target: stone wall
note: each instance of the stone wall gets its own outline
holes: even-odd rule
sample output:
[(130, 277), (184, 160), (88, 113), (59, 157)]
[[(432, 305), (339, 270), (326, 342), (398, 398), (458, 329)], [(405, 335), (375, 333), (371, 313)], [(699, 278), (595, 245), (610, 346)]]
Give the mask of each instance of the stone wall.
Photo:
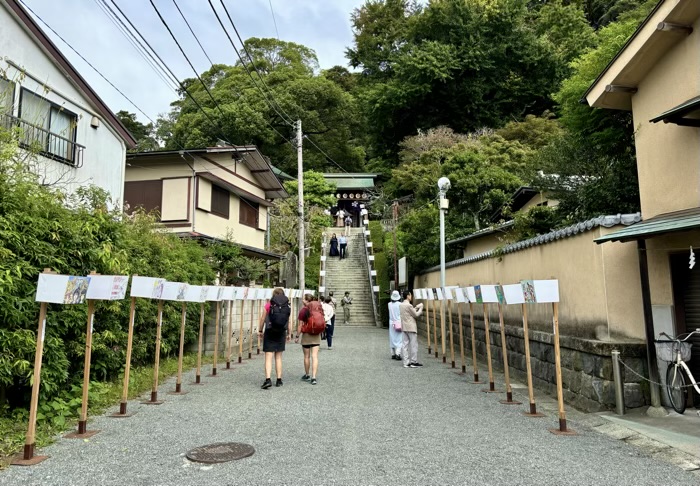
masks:
[[(640, 375), (647, 376), (645, 344), (638, 342), (605, 342), (561, 335), (560, 342), (564, 398), (567, 403), (583, 411), (592, 412), (615, 409), (615, 399), (611, 353), (613, 349), (619, 350), (623, 361)], [(555, 360), (552, 333), (530, 330), (529, 335), (532, 373), (536, 400), (538, 389), (556, 396)], [(523, 383), (527, 383), (523, 328), (508, 322), (505, 326), (506, 344), (511, 377)], [(642, 407), (649, 404), (649, 387), (643, 380), (622, 366), (622, 372), (626, 408)], [(486, 358), (485, 330), (483, 320), (475, 320), (475, 336), (477, 353), (479, 358), (479, 378), (483, 381), (488, 381), (488, 372), (485, 364)], [(489, 328), (490, 334), (492, 365), (495, 370), (503, 371), (503, 360), (500, 327), (496, 317), (496, 322), (491, 322)], [(469, 366), (471, 362), (471, 332), (469, 314), (463, 316), (465, 356), (467, 363), (467, 374), (471, 377), (473, 371)], [(456, 366), (460, 368), (459, 327), (458, 315), (453, 315), (455, 356)], [(445, 326), (447, 330), (446, 343), (446, 352), (448, 363), (450, 359), (449, 336), (449, 320), (445, 317)], [(419, 322), (419, 335), (425, 338), (426, 332), (424, 315)], [(438, 315), (438, 343), (441, 343), (440, 320)], [(433, 317), (431, 312), (431, 341), (433, 333)]]

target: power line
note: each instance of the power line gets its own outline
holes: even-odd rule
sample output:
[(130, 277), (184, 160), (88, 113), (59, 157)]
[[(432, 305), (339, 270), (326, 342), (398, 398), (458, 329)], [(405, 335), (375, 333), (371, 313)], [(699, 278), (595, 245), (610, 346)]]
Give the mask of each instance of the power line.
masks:
[(210, 64), (214, 64), (208, 55), (206, 51), (199, 40), (199, 39), (195, 33), (178, 5), (176, 0), (172, 0), (176, 8), (185, 22), (190, 31)]
[(280, 38), (275, 15), (272, 3), (272, 0), (269, 0), (269, 3), (272, 17), (276, 33), (277, 39), (280, 40)]
[[(349, 172), (339, 164), (319, 146), (307, 135), (304, 135), (304, 138), (310, 142), (313, 146), (323, 154), (326, 158), (328, 160), (334, 164), (344, 172), (347, 173)], [(352, 178), (356, 178), (353, 175)]]

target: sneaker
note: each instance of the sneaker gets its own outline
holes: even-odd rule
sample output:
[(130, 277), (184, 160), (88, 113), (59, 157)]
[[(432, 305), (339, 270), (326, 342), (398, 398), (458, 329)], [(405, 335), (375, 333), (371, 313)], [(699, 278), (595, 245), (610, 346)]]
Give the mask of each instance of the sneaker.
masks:
[(410, 364), (404, 364), (403, 367), (406, 368), (412, 368), (415, 367)]
[(310, 376), (306, 374), (304, 375), (303, 375), (301, 379), (305, 381), (308, 381), (310, 378)]
[(282, 379), (277, 379), (276, 384), (276, 385), (274, 386), (279, 387), (283, 386), (283, 382)]
[(333, 348), (332, 347), (328, 347), (327, 350), (332, 350)]
[(419, 367), (418, 365), (414, 363), (411, 363), (407, 366), (410, 368), (415, 368)]
[(266, 379), (262, 386), (261, 385), (261, 389), (267, 389), (271, 387), (272, 385), (271, 379)]
[(422, 364), (417, 362), (412, 362), (414, 363), (410, 363), (415, 367), (420, 367), (424, 366)]
[(312, 378), (310, 382), (312, 384), (310, 385), (315, 385), (317, 384), (317, 380), (314, 378)]

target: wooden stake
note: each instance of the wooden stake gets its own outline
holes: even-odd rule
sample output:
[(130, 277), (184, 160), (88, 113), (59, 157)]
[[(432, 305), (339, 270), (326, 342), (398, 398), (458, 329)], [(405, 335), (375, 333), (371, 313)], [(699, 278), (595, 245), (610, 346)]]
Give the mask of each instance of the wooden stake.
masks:
[(232, 330), (233, 312), (234, 307), (233, 305), (233, 301), (228, 301), (228, 315), (227, 338), (227, 348), (226, 365), (226, 369), (231, 369), (231, 358), (232, 344), (232, 340), (233, 328)]
[(450, 351), (451, 363), (451, 367), (454, 368), (456, 367), (455, 358), (454, 346), (453, 333), (453, 329), (452, 306), (452, 301), (448, 301), (449, 330)]
[(522, 303), (522, 305), (524, 339), (527, 379), (529, 399), (530, 411), (522, 414), (531, 417), (543, 417), (545, 414), (538, 413), (536, 409), (536, 405), (534, 397), (532, 378), (530, 352), (529, 337), (527, 305)]
[(463, 316), (462, 318), (463, 311), (461, 303), (458, 303), (457, 306), (458, 310), (459, 330), (459, 338), (461, 361), (461, 372), (466, 374), (466, 366), (464, 346), (463, 325)]
[(157, 323), (155, 347), (155, 352), (154, 373), (152, 390), (151, 395), (151, 399), (142, 403), (156, 406), (164, 402), (158, 400), (159, 367), (161, 340), (162, 323), (163, 307), (163, 301), (159, 300), (158, 304)]
[(199, 328), (198, 343), (197, 362), (195, 384), (201, 384), (201, 368), (203, 340), (204, 329), (205, 311), (205, 304), (201, 302), (200, 307), (200, 323)]
[(68, 438), (87, 438), (92, 436), (99, 432), (99, 430), (87, 431), (87, 422), (91, 360), (92, 340), (94, 321), (94, 312), (95, 314), (94, 300), (88, 299), (88, 313), (83, 374), (83, 385), (81, 410), (77, 432), (68, 434), (63, 437)]
[(243, 338), (244, 318), (245, 302), (245, 298), (241, 302), (240, 330), (239, 331), (239, 344), (238, 363), (242, 363), (243, 349)]
[(430, 321), (430, 301), (426, 299), (425, 301), (426, 317), (427, 340), (428, 342), (428, 354), (431, 355), (432, 353), (431, 344)]
[(445, 299), (440, 302), (440, 321), (441, 327), (440, 325), (441, 340), (442, 362), (446, 364), (446, 340), (445, 317), (445, 303), (444, 305)]
[(250, 315), (250, 327), (249, 342), (249, 346), (248, 359), (252, 359), (253, 339), (254, 334), (255, 316), (255, 305), (257, 301), (253, 299)]
[(498, 306), (501, 338), (505, 381), (507, 395), (506, 400), (501, 400), (500, 403), (505, 404), (521, 404), (521, 402), (515, 401), (512, 398), (512, 390), (510, 382), (507, 349), (507, 345), (505, 333), (505, 329), (502, 305), (499, 302)]
[(220, 321), (220, 317), (221, 306), (219, 301), (215, 302), (216, 307), (215, 320), (215, 334), (213, 356), (213, 363), (211, 377), (217, 376), (217, 363), (219, 351), (219, 341)]
[[(259, 303), (259, 316), (258, 323), (262, 320), (264, 313), (264, 300), (260, 300)], [(260, 354), (261, 344), (261, 337), (259, 333), (257, 333), (257, 349), (256, 354), (258, 355)]]
[(136, 299), (131, 297), (129, 320), (125, 368), (123, 381), (122, 398), (120, 405), (120, 412), (110, 415), (110, 417), (117, 418), (131, 416), (132, 414), (127, 413), (128, 394), (130, 375), (130, 366), (133, 343), (133, 337), (135, 317), (135, 305)]
[(435, 300), (432, 300), (433, 322), (433, 342), (435, 349), (434, 355), (436, 359), (437, 358), (439, 357), (438, 342), (437, 335), (437, 315), (435, 303)]
[[(36, 423), (41, 375), (43, 349), (46, 327), (47, 303), (41, 302), (40, 308), (37, 335), (31, 397), (29, 419), (23, 454), (21, 458), (17, 458), (11, 463), (14, 465), (32, 465), (37, 464), (48, 458), (48, 456), (34, 456)], [(49, 269), (45, 269), (43, 273), (50, 273)]]
[(184, 302), (182, 302), (181, 318), (180, 339), (179, 348), (178, 363), (178, 367), (175, 391), (169, 394), (186, 394), (187, 392), (182, 392), (182, 374), (183, 368), (184, 346), (187, 304)]
[(486, 303), (483, 304), (484, 318), (485, 334), (487, 357), (487, 361), (489, 381), (489, 388), (481, 391), (489, 393), (493, 393), (497, 392), (494, 382), (492, 366), (490, 344), (489, 318), (487, 305)]
[(561, 359), (559, 337), (558, 302), (552, 303), (553, 311), (554, 344), (555, 356), (555, 368), (557, 392), (559, 420), (559, 429), (551, 429), (550, 432), (560, 435), (576, 435), (576, 432), (567, 428), (565, 408), (564, 407), (563, 391), (561, 367)]
[(473, 368), (473, 372), (474, 378), (472, 384), (480, 384), (484, 383), (479, 380), (476, 348), (475, 329), (474, 316), (473, 307), (473, 303), (470, 302), (469, 305), (470, 312), (471, 332), (471, 344), (472, 350)]

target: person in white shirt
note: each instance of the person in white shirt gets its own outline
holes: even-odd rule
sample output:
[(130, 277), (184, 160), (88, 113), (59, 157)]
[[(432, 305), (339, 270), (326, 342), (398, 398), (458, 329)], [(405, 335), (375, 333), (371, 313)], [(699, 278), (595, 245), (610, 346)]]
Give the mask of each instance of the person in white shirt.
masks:
[(332, 303), (332, 298), (329, 296), (327, 296), (322, 304), (324, 314), (324, 318), (326, 322), (326, 336), (328, 347), (327, 349), (332, 350), (332, 342), (334, 327), (334, 321), (335, 311), (334, 307)]
[(394, 290), (391, 295), (391, 301), (388, 305), (389, 315), (389, 329), (390, 347), (392, 355), (390, 359), (401, 360), (401, 352), (403, 344), (403, 334), (401, 328), (400, 304), (401, 296), (397, 290)]
[(337, 214), (337, 226), (342, 228), (346, 214), (344, 210), (342, 209), (340, 209)]

